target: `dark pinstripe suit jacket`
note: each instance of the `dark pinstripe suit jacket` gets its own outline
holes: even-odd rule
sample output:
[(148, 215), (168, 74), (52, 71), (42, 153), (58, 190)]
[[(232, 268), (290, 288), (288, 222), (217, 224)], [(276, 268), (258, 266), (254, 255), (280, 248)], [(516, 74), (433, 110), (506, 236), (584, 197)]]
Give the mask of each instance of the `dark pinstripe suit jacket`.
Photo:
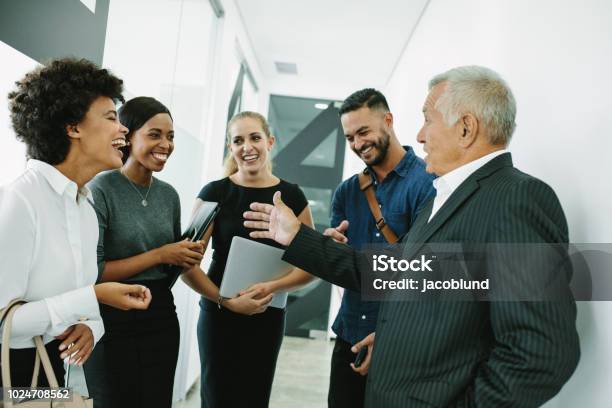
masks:
[[(537, 407), (554, 396), (573, 373), (579, 359), (579, 342), (575, 326), (576, 310), (574, 301), (546, 302), (383, 302), (379, 314), (375, 343), (366, 392), (366, 407)], [(402, 238), (400, 245), (405, 245), (404, 255), (408, 257), (419, 243), (467, 242), (488, 243), (568, 243), (567, 223), (556, 195), (548, 185), (514, 168), (509, 152), (495, 158), (476, 171), (455, 191), (428, 224), (432, 203), (419, 216), (410, 232)], [(362, 254), (302, 226), (300, 231), (285, 253), (284, 259), (294, 265), (337, 285), (359, 291), (361, 287)], [(567, 288), (569, 276), (560, 272), (554, 278)]]

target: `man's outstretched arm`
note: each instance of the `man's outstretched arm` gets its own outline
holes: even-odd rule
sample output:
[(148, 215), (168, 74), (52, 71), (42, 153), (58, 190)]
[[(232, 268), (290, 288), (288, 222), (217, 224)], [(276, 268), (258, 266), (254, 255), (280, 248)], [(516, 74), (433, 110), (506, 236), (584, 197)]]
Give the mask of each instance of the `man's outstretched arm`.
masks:
[(361, 292), (361, 276), (359, 264), (365, 261), (360, 259), (362, 255), (347, 245), (338, 243), (331, 238), (323, 235), (314, 230), (302, 225), (292, 242), (286, 249), (283, 260), (331, 283), (357, 292)]
[(346, 245), (337, 243), (332, 239), (317, 232), (301, 224), (291, 209), (282, 202), (280, 192), (276, 192), (273, 199), (274, 205), (261, 203), (251, 203), (251, 211), (244, 212), (245, 222), (245, 227), (258, 230), (250, 233), (251, 238), (262, 238), (271, 239), (287, 247), (283, 259), (287, 262), (314, 275), (339, 286), (359, 292), (361, 288), (361, 279), (359, 265), (366, 266), (368, 262), (366, 258)]

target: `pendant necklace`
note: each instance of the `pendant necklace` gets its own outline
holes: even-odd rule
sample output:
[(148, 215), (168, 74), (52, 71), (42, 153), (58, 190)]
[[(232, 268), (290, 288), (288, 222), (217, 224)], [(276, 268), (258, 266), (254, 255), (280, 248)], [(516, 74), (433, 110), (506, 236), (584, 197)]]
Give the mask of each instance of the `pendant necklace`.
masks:
[(127, 175), (122, 172), (121, 172), (128, 181), (133, 188), (141, 198), (142, 199), (141, 204), (144, 208), (148, 206), (147, 196), (148, 197), (151, 187), (153, 183), (153, 176), (151, 179), (149, 186), (145, 195), (143, 196), (135, 185), (129, 178)]

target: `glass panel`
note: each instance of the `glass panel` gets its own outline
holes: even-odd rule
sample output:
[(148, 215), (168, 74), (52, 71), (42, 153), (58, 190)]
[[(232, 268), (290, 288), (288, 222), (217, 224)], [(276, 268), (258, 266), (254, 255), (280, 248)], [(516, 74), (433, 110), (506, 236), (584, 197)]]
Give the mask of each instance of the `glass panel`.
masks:
[(330, 208), (333, 191), (331, 189), (327, 189), (307, 187), (301, 187), (308, 200), (315, 224), (328, 226), (330, 219)]
[(250, 80), (248, 75), (244, 75), (243, 84), (241, 106), (240, 111), (253, 111), (257, 112), (258, 104), (258, 94)]
[[(272, 132), (276, 137), (274, 152), (276, 175), (299, 185), (307, 198), (317, 230), (322, 231), (329, 226), (330, 211), (333, 192), (337, 184), (341, 183), (344, 155), (337, 155), (337, 145), (341, 144), (344, 150), (344, 137), (337, 135), (341, 128), (338, 113), (338, 105), (329, 106), (330, 101), (324, 100), (271, 95), (270, 100), (268, 117)], [(313, 284), (293, 293), (289, 298), (285, 334), (293, 336), (310, 337), (314, 330), (324, 334), (328, 327), (329, 305), (331, 287), (329, 283), (318, 280)]]
[[(231, 87), (228, 90), (228, 94), (230, 97), (228, 100), (232, 98), (236, 90), (240, 96), (242, 93), (242, 85), (237, 91), (237, 86), (241, 75), (245, 75), (241, 69), (241, 63), (236, 59), (232, 61), (232, 66), (229, 68), (231, 72), (229, 76), (232, 80), (227, 84)], [(235, 108), (233, 112), (229, 112), (228, 118), (232, 116), (240, 111), (240, 103)]]
[(301, 165), (310, 165), (314, 166), (334, 168), (335, 166), (336, 142), (337, 129), (333, 129), (331, 133), (307, 156), (307, 158), (302, 161)]
[[(271, 127), (272, 132), (276, 138), (275, 146), (272, 152), (273, 157), (294, 139), (296, 135), (300, 132), (313, 120), (321, 113), (321, 109), (315, 107), (316, 104), (320, 104), (327, 105), (332, 102), (328, 100), (271, 95), (270, 99), (268, 119)], [(322, 166), (334, 168), (332, 155), (331, 164)]]

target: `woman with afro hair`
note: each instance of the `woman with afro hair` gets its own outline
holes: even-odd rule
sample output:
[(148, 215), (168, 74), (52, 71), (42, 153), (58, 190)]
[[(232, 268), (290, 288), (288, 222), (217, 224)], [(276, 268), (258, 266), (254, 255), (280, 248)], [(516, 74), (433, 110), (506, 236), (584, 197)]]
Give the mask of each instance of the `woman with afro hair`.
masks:
[[(18, 139), (26, 144), (28, 161), (24, 173), (11, 183), (0, 187), (0, 309), (15, 299), (22, 299), (28, 302), (16, 311), (10, 339), (10, 360), (12, 387), (29, 387), (32, 381), (35, 352), (32, 337), (42, 335), (58, 381), (63, 385), (64, 369), (62, 360), (67, 359), (68, 363), (82, 365), (89, 357), (95, 344), (104, 332), (98, 302), (121, 309), (146, 309), (151, 301), (150, 291), (144, 285), (128, 285), (114, 282), (94, 285), (97, 279), (96, 247), (98, 239), (98, 223), (95, 211), (89, 201), (92, 195), (84, 185), (100, 171), (121, 167), (122, 155), (119, 148), (125, 145), (125, 134), (129, 131), (119, 122), (115, 104), (122, 100), (122, 80), (88, 61), (67, 58), (54, 60), (26, 74), (8, 96), (12, 125)], [(41, 369), (38, 386), (49, 386)]]

